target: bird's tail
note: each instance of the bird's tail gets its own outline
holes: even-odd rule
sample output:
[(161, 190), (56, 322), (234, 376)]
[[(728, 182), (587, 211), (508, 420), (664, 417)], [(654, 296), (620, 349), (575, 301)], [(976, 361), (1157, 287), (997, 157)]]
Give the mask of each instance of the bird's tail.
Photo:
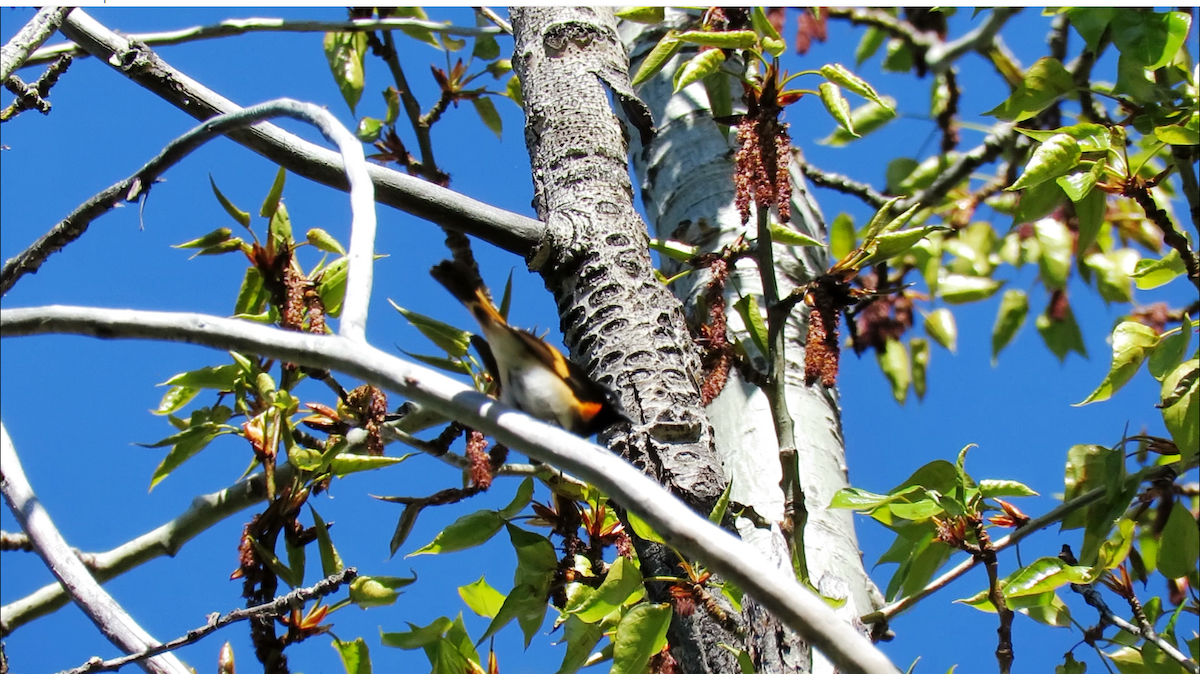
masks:
[(432, 277), (447, 289), (451, 294), (468, 308), (481, 326), (485, 328), (491, 324), (506, 325), (505, 320), (490, 300), (487, 289), (477, 271), (468, 268), (460, 263), (448, 260), (444, 260), (433, 267), (430, 272)]

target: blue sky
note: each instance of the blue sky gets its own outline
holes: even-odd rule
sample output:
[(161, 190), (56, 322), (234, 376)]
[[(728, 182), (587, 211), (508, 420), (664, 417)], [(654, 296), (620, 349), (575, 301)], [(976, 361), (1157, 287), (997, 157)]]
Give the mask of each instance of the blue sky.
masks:
[[(1143, 373), (1109, 402), (1074, 408), (1103, 378), (1110, 360), (1107, 334), (1126, 308), (1108, 305), (1075, 279), (1071, 297), (1091, 358), (1069, 357), (1063, 365), (1044, 347), (1030, 320), (994, 368), (989, 360), (996, 301), (955, 308), (960, 334), (957, 356), (935, 346), (927, 397), (898, 407), (872, 357), (845, 359), (840, 384), (851, 483), (883, 492), (932, 459), (954, 459), (967, 443), (977, 443), (967, 462), (972, 476), (1021, 480), (1043, 495), (1019, 503), (1030, 514), (1054, 507), (1068, 446), (1085, 443), (1112, 445), (1127, 431), (1163, 434), (1156, 384)], [(222, 489), (238, 478), (251, 458), (241, 442), (218, 441), (148, 493), (149, 478), (165, 450), (139, 448), (172, 432), (165, 420), (150, 414), (164, 391), (155, 385), (182, 371), (224, 362), (221, 353), (183, 345), (61, 337), (4, 340), (0, 413), (35, 489), (69, 542), (85, 551), (105, 551), (182, 513), (195, 495)], [(223, 138), (208, 144), (166, 175), (143, 208), (129, 205), (93, 223), (90, 232), (4, 296), (4, 308), (62, 304), (230, 314), (245, 260), (237, 256), (194, 259), (169, 247), (230, 223), (208, 188), (209, 176), (244, 210), (256, 211), (276, 172), (273, 164)], [(27, 113), (1, 127), (1, 255), (7, 260), (94, 193), (125, 177), (196, 122), (92, 58), (74, 63), (52, 94), (53, 114)], [(456, 472), (429, 458), (417, 457), (396, 468), (352, 476), (315, 502), (344, 558), (366, 574), (420, 576), (394, 606), (365, 612), (351, 606), (334, 615), (334, 632), (343, 639), (366, 638), (378, 671), (423, 671), (425, 655), (381, 647), (376, 634), (463, 613), (475, 636), (487, 626), (459, 600), (455, 588), (484, 576), (501, 591), (511, 588), (512, 553), (502, 538), (471, 552), (403, 559), (459, 515), (508, 502), (517, 482), (500, 481), (488, 495), (454, 506), (425, 510), (402, 553), (389, 560), (387, 546), (399, 509), (368, 494), (420, 495), (460, 483)], [(319, 34), (259, 34), (161, 48), (167, 62), (242, 106), (284, 96), (325, 105), (351, 128), (354, 121), (328, 71)], [(205, 614), (241, 607), (240, 583), (229, 581), (244, 518), (235, 517), (202, 534), (173, 558), (159, 558), (105, 586), (157, 639), (169, 639), (203, 623)], [(445, 255), (439, 228), (407, 214), (381, 207), (378, 251), (389, 256), (377, 264), (368, 339), (379, 347), (429, 352), (429, 346), (386, 301), (469, 328), (474, 324), (428, 277), (427, 269)], [(926, 156), (936, 148), (935, 126), (927, 119), (929, 81), (880, 72), (878, 55), (857, 71), (909, 113), (893, 129), (840, 149), (816, 145), (834, 126), (817, 100), (804, 100), (788, 109), (793, 138), (818, 167), (881, 184), (887, 157)], [(483, 127), (467, 104), (451, 110), (432, 134), (438, 157), (458, 192), (532, 217), (531, 192), (520, 111), (506, 99), (496, 99), (505, 124), (502, 140)], [(883, 648), (902, 669), (920, 655), (919, 672), (986, 671), (994, 667), (995, 617), (949, 602), (982, 589), (985, 576), (977, 570), (892, 623), (898, 639)], [(50, 672), (80, 665), (91, 655), (117, 655), (76, 608), (69, 606), (4, 640), (14, 672)], [(344, 18), (338, 8), (149, 10), (88, 8), (95, 19), (125, 33), (173, 29), (235, 17)], [(514, 268), (513, 324), (552, 329), (558, 324), (551, 297), (517, 257), (478, 242), (483, 274), (497, 287)], [(322, 226), (345, 242), (349, 210), (346, 195), (291, 175), (284, 195), (296, 232)], [(1047, 628), (1019, 616), (1015, 623), (1016, 671), (1049, 671), (1080, 638), (1079, 631)], [(972, 121), (1005, 98), (999, 80), (979, 55), (962, 61), (963, 119)], [(541, 636), (525, 654), (512, 626), (496, 639), (502, 672), (553, 672), (563, 653)], [(0, 587), (3, 604), (24, 596), (52, 578), (34, 555), (5, 552)], [(212, 671), (221, 641), (231, 639), (243, 672), (258, 669), (244, 629), (236, 626), (183, 651), (180, 657), (200, 671)], [(857, 33), (831, 22), (829, 42), (784, 63), (792, 72), (831, 62), (853, 65)], [(1027, 9), (1002, 34), (1023, 65), (1043, 54), (1047, 20)], [(428, 63), (445, 66), (444, 57), (429, 47), (406, 40), (401, 61), (425, 107), (435, 98)], [(295, 672), (341, 672), (329, 640), (317, 638), (288, 651)], [(367, 88), (358, 113), (382, 117), (380, 90), (391, 81), (381, 63), (368, 58)], [(1064, 542), (1078, 547), (1080, 534), (1045, 532), (1020, 546), (1023, 561), (1055, 554)], [(829, 191), (815, 191), (828, 220), (843, 210), (862, 223), (871, 213), (860, 202)], [(875, 523), (861, 519), (858, 533), (868, 566), (889, 546), (890, 534)], [(1032, 313), (1042, 310), (1045, 294), (1028, 269), (1006, 278), (1033, 298)], [(0, 33), (6, 41), (33, 15), (31, 9), (0, 9)], [(1137, 294), (1137, 302), (1189, 300), (1178, 284), (1172, 290)], [(1073, 596), (1063, 595), (1079, 621), (1090, 626), (1096, 616)], [(473, 24), (467, 10), (430, 10), (432, 17)], [(970, 11), (952, 19), (953, 35), (970, 28)], [(977, 145), (983, 134), (964, 129), (962, 148)], [(286, 121), (280, 125), (315, 141), (314, 131)], [(5, 532), (18, 529), (6, 507), (0, 515)], [(894, 567), (884, 565), (872, 574), (884, 586)], [(316, 385), (300, 393), (329, 402)], [(1010, 551), (1001, 561), (1006, 574), (1016, 563)], [(993, 223), (1004, 232), (1010, 219), (997, 215)], [(1094, 654), (1075, 653), (1099, 670)], [(1072, 33), (1071, 55), (1081, 41)]]

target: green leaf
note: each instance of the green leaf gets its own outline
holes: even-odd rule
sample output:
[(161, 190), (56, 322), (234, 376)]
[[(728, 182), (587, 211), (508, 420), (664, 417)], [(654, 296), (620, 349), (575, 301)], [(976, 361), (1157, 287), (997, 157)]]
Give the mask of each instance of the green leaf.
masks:
[(991, 297), (1003, 286), (1005, 282), (983, 277), (966, 276), (961, 274), (948, 274), (938, 281), (938, 295), (949, 304), (961, 304), (978, 301)]
[(1132, 300), (1132, 284), (1131, 275), (1139, 259), (1138, 252), (1131, 248), (1121, 248), (1107, 253), (1094, 253), (1083, 258), (1082, 262), (1086, 267), (1096, 273), (1096, 285), (1101, 297), (1107, 302), (1115, 302), (1124, 303)]
[(1192, 324), (1189, 317), (1185, 314), (1183, 318), (1183, 323), (1176, 333), (1163, 335), (1158, 345), (1150, 353), (1148, 363), (1148, 369), (1152, 376), (1160, 382), (1184, 360), (1189, 344), (1192, 331)]
[[(1068, 451), (1064, 480), (1065, 487), (1063, 501), (1067, 502), (1094, 489), (1116, 483), (1124, 478), (1124, 457), (1122, 452), (1096, 445), (1073, 445)], [(1095, 504), (1087, 508), (1069, 513), (1063, 520), (1061, 526), (1063, 530), (1077, 529), (1086, 526), (1091, 509), (1106, 507), (1102, 504)]]
[(1078, 141), (1070, 135), (1060, 133), (1043, 142), (1033, 153), (1022, 174), (1007, 190), (1014, 191), (1030, 187), (1066, 174), (1078, 165), (1081, 155), (1081, 151)]
[[(427, 28), (419, 26), (407, 26), (399, 29), (410, 37), (427, 44), (442, 52), (444, 46), (439, 42), (437, 34)], [(392, 16), (399, 18), (410, 18), (428, 21), (428, 14), (420, 7), (393, 7)]]
[(232, 237), (232, 230), (228, 228), (219, 228), (199, 238), (180, 244), (173, 245), (172, 248), (183, 249), (198, 248), (202, 249), (226, 242)]
[(843, 128), (838, 128), (829, 136), (819, 141), (820, 145), (841, 146), (853, 140), (867, 135), (894, 119), (896, 115), (894, 111), (895, 101), (889, 97), (883, 97), (884, 105), (872, 101), (852, 110), (849, 117), (850, 126), (855, 130), (856, 135), (849, 133)]
[(534, 490), (534, 483), (532, 478), (527, 477), (522, 481), (509, 504), (497, 512), (504, 518), (511, 518), (515, 517), (531, 502)]
[(727, 510), (730, 502), (730, 496), (732, 488), (732, 480), (731, 478), (724, 490), (714, 506), (708, 517), (709, 521), (719, 525), (723, 522)]
[(679, 50), (682, 44), (675, 31), (668, 31), (647, 55), (639, 67), (631, 82), (631, 86), (638, 86), (657, 74), (675, 55)]
[(613, 665), (610, 674), (640, 674), (645, 668), (651, 657), (660, 651), (666, 644), (666, 633), (670, 623), (672, 612), (669, 604), (657, 604), (643, 603), (633, 607), (621, 619), (617, 626), (613, 641)]
[(426, 647), (435, 644), (441, 640), (451, 625), (451, 620), (446, 617), (438, 617), (429, 626), (421, 627), (408, 622), (410, 630), (406, 632), (385, 632), (381, 634), (382, 645), (408, 650), (413, 650)]
[(269, 234), (272, 240), (276, 242), (277, 249), (281, 249), (285, 245), (290, 247), (293, 241), (290, 219), (286, 206), (281, 202), (277, 206), (275, 211), (269, 222), (268, 229)]
[(327, 314), (334, 317), (339, 317), (345, 294), (348, 269), (348, 258), (343, 257), (335, 261), (322, 271), (318, 285), (318, 293), (325, 307)]
[[(948, 227), (937, 225), (926, 226), (897, 231), (888, 231), (875, 237), (867, 243), (863, 244), (869, 253), (856, 267), (862, 268), (895, 258), (905, 253), (918, 242), (934, 232), (941, 231), (949, 231)], [(900, 217), (906, 220), (919, 206), (915, 206)]]
[(1035, 223), (1034, 232), (1039, 244), (1040, 252), (1038, 260), (1041, 280), (1049, 290), (1058, 290), (1064, 288), (1071, 269), (1073, 240), (1071, 232), (1063, 222), (1049, 218), (1045, 218)]
[[(1188, 146), (1200, 144), (1200, 132), (1193, 128), (1181, 125), (1168, 125), (1154, 128), (1154, 134), (1157, 139), (1165, 144), (1180, 146)], [(1191, 119), (1195, 119), (1196, 115), (1194, 113)]]
[(489, 97), (482, 96), (470, 100), (477, 114), (486, 127), (494, 133), (498, 138), (502, 138), (502, 120), (492, 100)]
[(633, 511), (627, 511), (627, 518), (631, 527), (636, 535), (640, 538), (647, 541), (665, 544), (666, 542), (652, 527)]
[(825, 244), (795, 230), (778, 223), (772, 222), (769, 226), (771, 238), (773, 242), (791, 246), (814, 246), (819, 247)]
[(450, 357), (461, 357), (466, 355), (470, 342), (471, 333), (459, 329), (437, 320), (406, 309), (389, 300), (393, 307), (424, 335), (445, 351)]
[(937, 343), (952, 352), (956, 352), (957, 328), (953, 313), (947, 308), (943, 307), (935, 310), (926, 315), (924, 323), (925, 332)]
[(457, 551), (477, 546), (490, 540), (506, 522), (497, 512), (490, 510), (481, 510), (459, 518), (438, 534), (433, 541), (406, 556), (409, 557), (427, 554), (438, 554)]
[(1005, 292), (1001, 299), (995, 323), (992, 332), (992, 361), (994, 366), (998, 358), (999, 353), (1008, 345), (1022, 326), (1027, 316), (1029, 308), (1027, 295), (1023, 290), (1012, 289)]
[(909, 348), (911, 353), (913, 388), (919, 400), (923, 400), (927, 386), (927, 375), (930, 356), (930, 350), (927, 340), (913, 336), (910, 340)]
[(411, 453), (400, 457), (376, 456), (348, 453), (341, 453), (332, 458), (330, 465), (330, 469), (333, 475), (340, 477), (353, 473), (374, 470), (398, 464), (415, 455)]
[(1178, 251), (1172, 248), (1160, 260), (1148, 259), (1142, 259), (1137, 262), (1132, 275), (1139, 290), (1147, 290), (1159, 287), (1186, 273), (1186, 268)]
[(1185, 504), (1176, 499), (1161, 536), (1161, 545), (1158, 557), (1158, 570), (1166, 577), (1171, 579), (1184, 577), (1195, 573), (1200, 552), (1200, 535), (1198, 531), (1196, 519)]
[(1097, 51), (1101, 37), (1111, 21), (1116, 10), (1110, 7), (1075, 7), (1067, 10), (1067, 14), (1071, 24), (1085, 41), (1089, 50), (1093, 52)]
[(904, 41), (897, 38), (893, 38), (888, 41), (886, 53), (882, 65), (882, 69), (887, 72), (907, 73), (912, 70), (914, 61), (912, 51)]
[(152, 476), (149, 488), (152, 489), (178, 467), (204, 449), (217, 436), (233, 432), (227, 430), (223, 430), (213, 424), (204, 424), (189, 429), (173, 436), (178, 439), (172, 443), (172, 448), (156, 468)]
[(214, 389), (220, 391), (232, 391), (242, 380), (243, 371), (238, 365), (229, 364), (220, 366), (211, 366), (175, 375), (160, 385), (173, 386), (182, 386), (205, 389)]
[(328, 527), (324, 521), (310, 503), (310, 512), (313, 517), (322, 566), (322, 574), (327, 577), (340, 572), (344, 569), (344, 565), (334, 546), (328, 531)]
[(652, 238), (649, 243), (650, 249), (655, 251), (677, 261), (686, 262), (695, 257), (699, 250), (698, 246), (688, 245), (677, 241)]
[(732, 105), (731, 76), (719, 71), (705, 78), (703, 82), (709, 102), (711, 112), (713, 119), (722, 119), (732, 116), (734, 113)]
[(567, 646), (562, 662), (556, 674), (573, 674), (586, 664), (596, 645), (603, 636), (606, 630), (605, 623), (587, 624), (572, 616), (565, 618), (564, 636)]
[(912, 379), (912, 374), (908, 351), (902, 342), (893, 339), (886, 342), (885, 350), (881, 353), (877, 353), (877, 359), (880, 367), (890, 383), (893, 396), (898, 403), (902, 405), (906, 402), (908, 389)]
[(352, 603), (363, 609), (394, 604), (399, 595), (398, 589), (415, 582), (416, 578), (407, 578), (383, 576), (358, 576), (351, 582), (349, 590), (349, 598)]
[(1049, 314), (1049, 309), (1038, 316), (1035, 323), (1037, 328), (1048, 348), (1062, 361), (1072, 350), (1087, 358), (1086, 349), (1079, 326), (1069, 305), (1067, 305), (1060, 320), (1054, 320)]
[(201, 389), (196, 387), (180, 386), (172, 386), (162, 398), (158, 406), (153, 412), (155, 415), (166, 415), (177, 411), (185, 406), (198, 395)]
[(841, 260), (856, 247), (856, 240), (854, 222), (850, 215), (840, 212), (830, 227), (830, 254), (833, 260)]
[(478, 581), (458, 588), (459, 595), (471, 610), (482, 617), (492, 619), (498, 614), (505, 600), (505, 595), (494, 589), (486, 581), (482, 575)]
[(371, 661), (368, 647), (364, 640), (360, 637), (351, 642), (344, 642), (335, 637), (331, 643), (340, 656), (346, 674), (372, 674)]
[(823, 65), (819, 71), (828, 81), (853, 92), (884, 107), (890, 108), (889, 102), (879, 96), (870, 84), (840, 64), (834, 64)]
[(1087, 196), (1102, 176), (1106, 163), (1104, 159), (1090, 162), (1090, 168), (1086, 168), (1089, 162), (1082, 162), (1078, 168), (1087, 170), (1078, 170), (1055, 179), (1056, 183), (1064, 192), (1072, 202), (1079, 202)]
[(754, 31), (746, 30), (716, 31), (693, 31), (680, 32), (676, 37), (681, 41), (702, 46), (723, 49), (748, 49), (756, 46), (758, 38)]
[(1017, 202), (1017, 211), (1014, 215), (1014, 224), (1032, 223), (1049, 215), (1065, 202), (1065, 194), (1055, 181), (1045, 181), (1022, 191)]
[(576, 605), (569, 604), (563, 609), (566, 613), (575, 615), (581, 620), (587, 623), (598, 622), (622, 606), (631, 595), (642, 587), (642, 574), (633, 562), (624, 557), (619, 556), (609, 569), (602, 583), (595, 591), (582, 596), (582, 601)]
[(324, 39), (324, 49), (334, 80), (353, 114), (362, 94), (365, 82), (364, 58), (367, 48), (367, 37), (365, 32), (327, 32)]
[(539, 594), (538, 590), (529, 584), (515, 586), (504, 599), (503, 603), (488, 627), (480, 638), (480, 642), (492, 636), (514, 619), (527, 615), (533, 615), (540, 611), (544, 611), (546, 606), (546, 598), (544, 593)]
[(868, 27), (864, 32), (855, 51), (855, 58), (856, 66), (860, 66), (878, 51), (879, 47), (885, 42), (887, 35), (883, 30), (873, 27)]
[(236, 221), (245, 228), (249, 229), (251, 218), (249, 213), (239, 209), (222, 194), (211, 175), (210, 176), (210, 184), (214, 194), (225, 211)]
[(1191, 16), (1184, 12), (1159, 13), (1138, 8), (1118, 8), (1110, 25), (1113, 43), (1122, 55), (1133, 59), (1139, 66), (1153, 70), (1168, 64), (1182, 45), (1190, 28)]
[(499, 57), (501, 53), (501, 49), (498, 43), (494, 37), (490, 35), (477, 35), (474, 39), (474, 44), (472, 50), (472, 57), (485, 61), (490, 61)]
[(234, 315), (239, 316), (249, 314), (256, 314), (262, 311), (268, 296), (263, 287), (262, 275), (255, 266), (247, 266), (242, 285), (240, 286), (235, 306)]
[[(754, 7), (750, 10), (752, 26), (757, 33), (766, 37), (776, 40), (782, 40), (781, 36), (770, 21), (762, 7)], [(778, 56), (776, 53), (772, 55)]]
[(1060, 134), (1066, 134), (1077, 140), (1081, 152), (1106, 152), (1113, 148), (1112, 139), (1109, 127), (1101, 124), (1091, 123), (1080, 123), (1074, 125), (1048, 130), (1017, 128), (1015, 130), (1042, 143)]
[(365, 143), (372, 143), (378, 140), (384, 124), (381, 120), (371, 117), (363, 117), (359, 121), (354, 133), (359, 140)]
[(981, 479), (979, 482), (979, 490), (981, 495), (985, 497), (1012, 497), (1035, 496), (1039, 494), (1026, 485), (1020, 482), (1012, 480), (990, 479)]
[(644, 24), (657, 24), (662, 22), (665, 17), (665, 8), (661, 6), (655, 7), (624, 7), (618, 8), (615, 12), (617, 18)]
[(392, 537), (389, 544), (389, 556), (393, 556), (404, 543), (410, 534), (417, 518), (424, 506), (419, 504), (406, 504), (398, 520)]
[(691, 84), (701, 80), (719, 70), (726, 58), (724, 52), (719, 49), (709, 49), (701, 52), (681, 66), (677, 71), (674, 80), (673, 92), (677, 93)]
[(734, 303), (734, 307), (742, 319), (752, 341), (764, 358), (769, 357), (769, 332), (756, 299), (754, 295), (747, 294)]
[(995, 108), (985, 114), (1010, 122), (1018, 122), (1032, 117), (1051, 105), (1058, 98), (1074, 89), (1073, 77), (1059, 61), (1051, 57), (1043, 57), (1033, 64), (1026, 72), (1022, 82), (1008, 99)]
[(323, 229), (317, 228), (311, 228), (306, 233), (306, 241), (311, 245), (322, 251), (342, 255), (346, 254), (344, 247), (331, 235)]
[(382, 92), (384, 98), (387, 111), (384, 120), (384, 124), (389, 126), (395, 123), (399, 115), (400, 103), (399, 91), (394, 86), (390, 86)]
[(523, 97), (523, 93), (520, 80), (515, 71), (506, 84), (504, 95), (512, 100), (519, 107), (524, 108)]
[(1067, 652), (1064, 656), (1063, 664), (1055, 667), (1055, 674), (1085, 674), (1086, 670), (1086, 663), (1075, 660), (1072, 652)]
[(855, 138), (861, 137), (854, 130), (851, 118), (851, 110), (848, 102), (842, 95), (839, 87), (829, 82), (824, 82), (819, 85), (819, 96), (826, 109), (842, 129)]
[(1169, 373), (1162, 381), (1162, 412), (1165, 424), (1180, 452), (1180, 461), (1185, 465), (1200, 449), (1200, 394), (1197, 389), (1198, 370), (1200, 363), (1194, 358), (1181, 364)]
[(1002, 593), (1006, 598), (1037, 594), (1055, 589), (1069, 583), (1087, 583), (1092, 580), (1086, 567), (1072, 566), (1055, 557), (1043, 557), (1016, 571), (1010, 575)]

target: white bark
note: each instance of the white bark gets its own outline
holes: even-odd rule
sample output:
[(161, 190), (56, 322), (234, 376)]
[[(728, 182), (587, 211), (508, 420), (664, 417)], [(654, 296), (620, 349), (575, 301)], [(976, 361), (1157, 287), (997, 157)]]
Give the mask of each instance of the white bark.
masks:
[[(633, 147), (633, 165), (641, 181), (645, 210), (658, 238), (700, 245), (702, 251), (718, 251), (742, 235), (755, 239), (755, 224), (743, 225), (734, 202), (732, 131), (729, 140), (712, 119), (704, 86), (695, 84), (672, 96), (672, 75), (680, 62), (695, 53), (684, 50), (659, 75), (642, 85), (638, 93), (650, 107), (659, 133), (649, 148)], [(848, 602), (837, 612), (845, 620), (857, 624), (857, 617), (878, 609), (882, 598), (864, 570), (849, 511), (826, 508), (833, 494), (848, 484), (837, 392), (804, 385), (803, 369), (806, 311), (795, 310), (787, 323), (787, 405), (795, 423), (800, 475), (809, 514), (804, 539), (811, 579), (824, 591), (847, 596)], [(783, 519), (784, 506), (779, 449), (766, 394), (731, 370), (728, 384), (708, 408), (727, 475), (733, 480), (732, 501), (754, 507), (758, 514), (776, 523)], [(825, 249), (774, 246), (781, 297), (829, 266)], [(744, 257), (731, 267), (725, 293), (730, 334), (750, 345), (743, 325), (732, 304), (744, 294), (762, 295), (761, 281), (755, 260)], [(818, 240), (826, 239), (825, 225), (797, 167), (793, 164), (792, 226)], [(791, 564), (777, 525), (770, 531), (756, 530), (747, 519), (738, 522), (742, 537), (787, 568)], [(662, 34), (639, 24), (624, 23), (621, 34), (630, 50), (633, 70)], [(708, 272), (688, 274), (670, 287), (691, 308), (706, 288)], [(799, 105), (789, 109), (795, 131), (797, 117), (807, 111)], [(766, 358), (748, 345), (763, 371)], [(668, 24), (685, 18), (679, 12), (668, 12)], [(832, 671), (818, 660), (813, 671)]]

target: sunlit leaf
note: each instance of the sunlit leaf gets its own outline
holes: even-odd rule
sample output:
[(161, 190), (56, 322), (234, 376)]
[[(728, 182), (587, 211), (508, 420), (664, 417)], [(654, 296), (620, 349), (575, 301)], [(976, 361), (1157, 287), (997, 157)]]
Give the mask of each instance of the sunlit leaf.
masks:
[(1021, 121), (1032, 117), (1050, 105), (1061, 96), (1073, 90), (1075, 86), (1072, 76), (1058, 60), (1051, 57), (1043, 57), (1034, 63), (1026, 72), (1022, 82), (1009, 98), (998, 106), (985, 114), (997, 117), (1005, 121), (1014, 122)]

